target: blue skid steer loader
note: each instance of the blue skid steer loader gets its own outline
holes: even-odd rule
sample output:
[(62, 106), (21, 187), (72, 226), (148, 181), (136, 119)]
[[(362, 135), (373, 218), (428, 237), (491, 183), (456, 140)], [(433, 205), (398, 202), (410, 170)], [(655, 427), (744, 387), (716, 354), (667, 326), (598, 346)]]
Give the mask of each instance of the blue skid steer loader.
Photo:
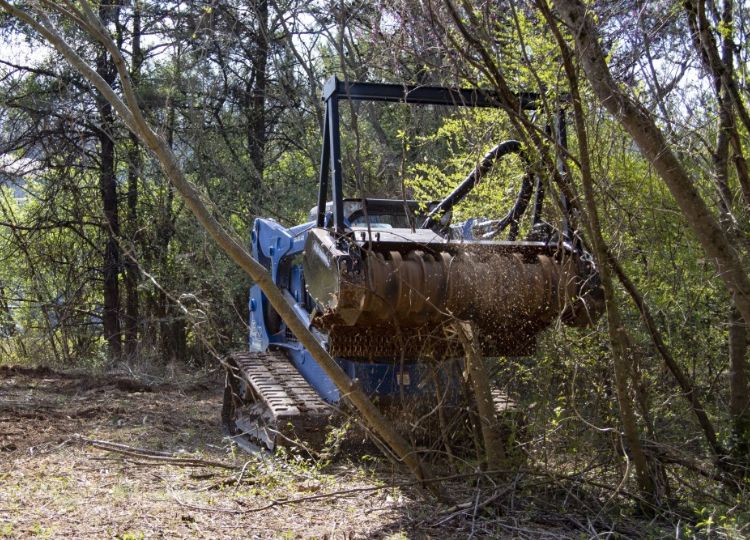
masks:
[[(499, 158), (514, 153), (526, 160), (519, 142), (511, 139), (495, 146), (445, 200), (428, 203), (399, 199), (344, 198), (341, 161), (339, 102), (349, 100), (466, 107), (500, 107), (497, 95), (479, 90), (338, 81), (334, 76), (324, 85), (325, 116), (318, 202), (307, 222), (287, 229), (271, 219), (255, 219), (251, 236), (252, 256), (266, 267), (297, 313), (341, 367), (388, 415), (412, 414), (404, 429), (418, 429), (413, 417), (428, 418), (437, 401), (454, 402), (460, 397), (462, 344), (445, 329), (453, 320), (469, 321), (474, 328), (481, 357), (532, 355), (538, 334), (558, 319), (571, 326), (590, 326), (602, 312), (603, 300), (597, 272), (579, 237), (572, 233), (565, 215), (561, 232), (541, 220), (545, 183), (528, 168), (514, 205), (502, 219), (451, 223), (452, 208), (471, 191)], [(249, 348), (226, 359), (227, 374), (222, 416), (225, 433), (246, 449), (268, 448), (300, 439), (310, 446), (320, 445), (332, 414), (344, 397), (309, 353), (291, 333), (257, 285), (250, 288)], [(564, 113), (560, 112), (549, 131), (565, 147)], [(536, 110), (540, 96), (533, 94), (516, 94), (520, 109)], [(533, 197), (530, 233), (519, 241), (519, 224)]]

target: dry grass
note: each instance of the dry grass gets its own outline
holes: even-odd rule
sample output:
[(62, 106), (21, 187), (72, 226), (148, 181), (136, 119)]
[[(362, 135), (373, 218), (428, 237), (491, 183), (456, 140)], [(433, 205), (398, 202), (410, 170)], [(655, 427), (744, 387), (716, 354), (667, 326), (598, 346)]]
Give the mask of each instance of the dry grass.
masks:
[[(419, 538), (474, 537), (582, 538), (615, 532), (624, 537), (669, 534), (671, 529), (623, 516), (624, 499), (593, 491), (584, 483), (567, 483), (530, 473), (495, 484), (485, 478), (464, 478), (445, 483), (445, 491), (454, 501), (443, 505), (408, 484), (411, 480), (382, 459), (353, 453), (324, 468), (294, 456), (254, 458), (239, 452), (221, 436), (219, 421), (221, 382), (216, 376), (148, 387), (128, 379), (69, 375), (42, 370), (0, 369), (0, 537), (97, 538)], [(82, 443), (76, 435), (234, 465), (234, 471), (208, 466), (191, 467), (109, 452)], [(611, 511), (604, 511), (603, 500)]]
[(74, 434), (229, 463), (242, 467), (250, 457), (236, 452), (222, 438), (218, 418), (220, 403), (220, 381), (205, 380), (185, 386), (163, 385), (148, 392), (138, 392), (111, 378), (96, 379), (69, 377), (44, 371), (16, 372), (5, 369), (0, 376), (0, 537), (118, 537), (122, 538), (201, 537), (221, 538), (279, 536), (283, 537), (370, 536), (400, 522), (399, 494), (389, 490), (365, 493), (354, 498), (325, 500), (243, 514), (248, 509), (267, 504), (270, 500), (317, 493), (343, 485), (347, 488), (372, 486), (372, 480), (358, 468), (340, 466), (324, 475), (308, 464), (295, 464), (295, 460), (251, 460), (239, 486), (235, 483), (239, 473), (210, 467), (189, 467), (155, 463), (106, 452), (75, 442)]

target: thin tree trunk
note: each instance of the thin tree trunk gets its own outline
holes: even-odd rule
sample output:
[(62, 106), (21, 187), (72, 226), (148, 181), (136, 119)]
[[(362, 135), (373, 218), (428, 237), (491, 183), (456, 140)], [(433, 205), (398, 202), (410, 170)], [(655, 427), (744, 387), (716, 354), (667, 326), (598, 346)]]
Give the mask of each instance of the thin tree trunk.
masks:
[[(716, 148), (713, 158), (716, 184), (719, 195), (721, 223), (729, 235), (737, 235), (733, 217), (734, 203), (729, 183), (729, 150), (731, 142), (735, 153), (735, 165), (743, 192), (747, 172), (735, 122), (735, 112), (742, 116), (744, 105), (733, 100), (732, 85), (736, 88), (733, 71), (733, 48), (732, 35), (733, 13), (731, 0), (724, 0), (721, 16), (723, 28), (721, 58), (706, 19), (703, 2), (686, 2), (689, 21), (694, 32), (694, 45), (702, 55), (705, 63), (713, 78), (714, 90), (719, 107), (719, 121)], [(731, 449), (733, 457), (746, 462), (750, 448), (750, 398), (746, 373), (747, 329), (734, 304), (729, 308), (728, 323), (729, 384), (730, 396), (729, 411), (733, 430)]]
[[(578, 86), (578, 79), (568, 48), (555, 26), (554, 30), (562, 53), (564, 66), (570, 86), (579, 151), (579, 160), (586, 207), (587, 227), (594, 246), (594, 255), (599, 263), (598, 268), (603, 288), (613, 357), (616, 393), (623, 429), (635, 466), (639, 486), (649, 499), (654, 499), (656, 495), (655, 483), (641, 442), (639, 430), (629, 387), (629, 376), (632, 357), (630, 342), (622, 320), (607, 259), (606, 249), (596, 206), (590, 162), (588, 140)], [(554, 23), (544, 0), (537, 4), (549, 20), (551, 27)]]
[(670, 148), (649, 112), (640, 104), (625, 94), (612, 78), (600, 42), (600, 37), (583, 3), (578, 0), (553, 0), (563, 19), (570, 28), (576, 42), (577, 54), (594, 92), (605, 107), (622, 125), (630, 135), (667, 185), (690, 226), (707, 255), (717, 266), (718, 274), (730, 292), (744, 320), (750, 322), (750, 280), (731, 244), (699, 193), (693, 180)]
[(13, 337), (16, 333), (16, 326), (13, 315), (6, 297), (6, 289), (0, 284), (0, 329), (2, 332), (2, 337)]
[[(159, 305), (159, 342), (162, 361), (169, 362), (180, 359), (184, 360), (185, 328), (182, 320), (183, 314), (164, 290), (159, 290), (157, 294)], [(174, 210), (174, 187), (170, 182), (166, 187), (166, 196), (163, 201), (163, 206), (160, 213), (157, 242), (159, 267), (163, 276), (169, 275), (169, 246), (176, 232)], [(174, 139), (176, 116), (175, 102), (169, 101), (166, 122), (166, 143), (171, 151), (174, 146)]]
[[(117, 181), (115, 173), (114, 117), (112, 105), (98, 92), (96, 98), (100, 120), (100, 124), (97, 135), (99, 142), (99, 187), (105, 221), (104, 228), (106, 240), (102, 270), (103, 278), (103, 332), (108, 345), (108, 356), (111, 361), (119, 360), (122, 351), (121, 340), (119, 276), (120, 268), (120, 251), (118, 240), (120, 233), (118, 206)], [(116, 70), (106, 50), (103, 46), (97, 57), (97, 72), (108, 85), (112, 85), (116, 77)], [(104, 21), (111, 21), (114, 9), (110, 6), (102, 4), (99, 10), (99, 16)]]
[(466, 369), (469, 374), (478, 413), (484, 445), (484, 453), (488, 470), (499, 470), (504, 466), (506, 457), (505, 448), (505, 442), (500, 435), (489, 381), (482, 359), (478, 353), (479, 347), (471, 323), (462, 321), (456, 321), (454, 327), (463, 347), (465, 355)]
[[(127, 193), (128, 227), (130, 235), (131, 254), (125, 257), (125, 272), (126, 306), (124, 336), (125, 340), (125, 354), (133, 358), (138, 352), (138, 331), (140, 311), (138, 288), (139, 276), (138, 265), (134, 259), (137, 252), (139, 233), (138, 206), (138, 186), (142, 164), (140, 143), (137, 137), (131, 132), (130, 137), (130, 148), (128, 154), (128, 188)], [(140, 72), (143, 60), (143, 55), (141, 47), (141, 14), (142, 4), (141, 0), (135, 0), (133, 8), (132, 53), (132, 64), (131, 75), (134, 87), (138, 88), (140, 81)]]
[(268, 0), (255, 0), (256, 27), (255, 54), (251, 60), (255, 77), (254, 83), (248, 90), (251, 94), (249, 102), (250, 106), (248, 112), (248, 145), (250, 158), (255, 170), (255, 176), (251, 185), (252, 191), (251, 195), (255, 200), (255, 205), (259, 206), (263, 203), (262, 192), (265, 163), (264, 159), (266, 138), (266, 116), (265, 112), (267, 88), (267, 66), (269, 51), (268, 27), (269, 17), (269, 9)]
[(750, 464), (750, 395), (748, 395), (748, 377), (746, 361), (747, 349), (747, 338), (746, 325), (739, 316), (736, 310), (732, 310), (729, 320), (730, 393), (729, 413), (732, 419), (732, 455), (744, 465)]
[[(104, 252), (103, 267), (103, 333), (108, 344), (109, 358), (113, 361), (119, 359), (121, 352), (119, 276), (120, 256), (117, 238), (119, 234), (119, 222), (117, 206), (117, 188), (114, 170), (114, 145), (107, 133), (99, 136), (100, 150), (100, 162), (99, 185), (105, 219), (105, 225), (106, 243)], [(107, 114), (106, 107), (101, 111), (104, 124), (112, 120), (111, 109)]]
[[(729, 410), (732, 421), (732, 456), (742, 465), (750, 465), (750, 388), (747, 375), (747, 325), (739, 315), (735, 304), (730, 309), (728, 320), (729, 327), (728, 340), (730, 375), (730, 399)], [(717, 168), (717, 179), (720, 191), (730, 193), (727, 159), (728, 152), (726, 139), (730, 140), (734, 153), (734, 161), (740, 185), (746, 201), (745, 210), (750, 209), (750, 182), (741, 144), (732, 109), (726, 96), (722, 101), (722, 80), (718, 77), (715, 84), (717, 97), (720, 101), (720, 116), (719, 143), (716, 148), (720, 158)], [(733, 64), (734, 45), (732, 36), (733, 20), (732, 0), (724, 0), (722, 12), (722, 59), (724, 68), (728, 71), (727, 77), (734, 81)], [(731, 195), (721, 199), (726, 205), (722, 212), (731, 216), (733, 201)], [(733, 221), (726, 220), (726, 228), (733, 227)], [(729, 94), (729, 90), (724, 82), (724, 93)], [(741, 101), (735, 107), (745, 107)], [(741, 471), (742, 477), (747, 473)]]

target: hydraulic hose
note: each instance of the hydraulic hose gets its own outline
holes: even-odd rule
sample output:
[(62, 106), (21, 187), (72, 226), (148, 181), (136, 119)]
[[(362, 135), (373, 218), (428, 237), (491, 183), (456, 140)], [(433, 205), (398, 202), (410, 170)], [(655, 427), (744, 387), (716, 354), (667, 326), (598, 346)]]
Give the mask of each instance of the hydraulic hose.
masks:
[(440, 218), (452, 209), (454, 205), (458, 203), (465, 198), (472, 189), (480, 182), (482, 178), (492, 167), (496, 161), (507, 154), (518, 153), (525, 159), (525, 157), (521, 149), (521, 143), (516, 140), (508, 140), (499, 144), (489, 151), (466, 178), (446, 197), (436, 206), (430, 211), (420, 228), (432, 228)]

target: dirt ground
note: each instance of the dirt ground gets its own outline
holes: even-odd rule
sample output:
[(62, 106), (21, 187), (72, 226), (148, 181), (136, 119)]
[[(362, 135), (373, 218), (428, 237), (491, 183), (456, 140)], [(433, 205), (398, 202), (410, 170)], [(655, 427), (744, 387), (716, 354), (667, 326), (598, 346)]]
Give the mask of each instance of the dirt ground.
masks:
[[(620, 520), (608, 522), (600, 512), (594, 519), (574, 512), (553, 513), (543, 507), (524, 505), (524, 491), (514, 485), (478, 487), (478, 479), (458, 479), (444, 485), (456, 504), (441, 504), (417, 488), (402, 485), (412, 480), (380, 456), (351, 452), (324, 467), (289, 455), (252, 457), (236, 449), (221, 433), (219, 418), (222, 382), (217, 374), (154, 386), (115, 376), (95, 377), (29, 369), (0, 367), (0, 538), (344, 538), (419, 538), (476, 537), (583, 538), (617, 530), (624, 538), (644, 532)], [(108, 451), (91, 440), (123, 444), (174, 457), (162, 461)], [(557, 510), (567, 493), (548, 497)], [(543, 483), (530, 482), (525, 489), (537, 495)], [(184, 462), (190, 458), (214, 463)], [(582, 492), (572, 495), (581, 501)]]
[[(394, 482), (405, 478), (374, 476), (366, 470), (340, 464), (322, 474), (313, 464), (270, 458), (254, 458), (235, 450), (222, 436), (219, 421), (221, 381), (209, 379), (149, 387), (126, 379), (79, 377), (42, 370), (0, 369), (0, 537), (21, 538), (32, 536), (55, 538), (143, 538), (364, 537), (398, 535), (405, 521), (402, 493), (391, 489), (313, 501), (252, 512), (254, 508), (268, 505), (272, 500), (320, 494), (330, 491), (375, 486), (374, 482)], [(246, 467), (241, 483), (237, 486), (238, 471), (209, 466), (189, 467), (103, 451), (79, 440), (76, 435), (216, 462)]]

